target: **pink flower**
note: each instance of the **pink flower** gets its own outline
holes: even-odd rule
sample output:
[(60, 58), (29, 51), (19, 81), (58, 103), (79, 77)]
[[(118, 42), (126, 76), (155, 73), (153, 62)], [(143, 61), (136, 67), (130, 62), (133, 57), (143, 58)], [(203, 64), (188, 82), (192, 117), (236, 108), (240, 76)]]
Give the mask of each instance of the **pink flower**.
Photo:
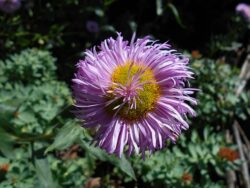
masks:
[(98, 33), (100, 29), (99, 28), (99, 24), (95, 21), (87, 21), (86, 23), (86, 27), (89, 32), (94, 33)]
[(248, 21), (250, 21), (250, 6), (249, 5), (244, 3), (241, 3), (236, 6), (236, 10), (237, 12), (242, 14), (246, 19)]
[(73, 80), (73, 90), (76, 109), (75, 113), (78, 118), (84, 120), (83, 127), (93, 127), (97, 128), (96, 136), (94, 140), (97, 145), (109, 153), (114, 153), (120, 157), (125, 149), (128, 155), (133, 153), (145, 155), (145, 151), (153, 152), (164, 147), (167, 140), (176, 141), (181, 132), (189, 127), (186, 118), (186, 114), (195, 115), (195, 111), (190, 107), (188, 103), (196, 104), (196, 100), (190, 96), (196, 90), (191, 88), (186, 87), (188, 79), (191, 79), (193, 74), (188, 66), (188, 59), (184, 56), (175, 52), (168, 43), (161, 44), (155, 41), (150, 40), (148, 37), (136, 40), (134, 35), (131, 42), (125, 41), (119, 33), (117, 39), (109, 38), (102, 42), (101, 45), (85, 52), (86, 57), (77, 64), (78, 69)]
[(21, 4), (21, 1), (19, 0), (0, 0), (0, 10), (2, 10), (2, 11), (7, 13), (11, 13), (15, 11), (20, 8)]

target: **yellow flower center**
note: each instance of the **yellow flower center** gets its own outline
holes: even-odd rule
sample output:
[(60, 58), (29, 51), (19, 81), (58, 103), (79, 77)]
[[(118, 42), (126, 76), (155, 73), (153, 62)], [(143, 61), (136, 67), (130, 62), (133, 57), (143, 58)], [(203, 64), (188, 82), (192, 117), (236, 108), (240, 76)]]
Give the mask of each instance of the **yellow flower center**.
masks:
[[(160, 90), (159, 86), (156, 81), (153, 71), (149, 68), (148, 68), (140, 74), (139, 80), (139, 84), (142, 83), (142, 85), (141, 89), (136, 89), (137, 94), (136, 101), (136, 108), (132, 108), (131, 110), (129, 104), (126, 104), (119, 110), (118, 115), (122, 118), (126, 120), (133, 121), (137, 120), (145, 116), (147, 112), (153, 110), (157, 101), (160, 96)], [(129, 62), (122, 66), (118, 66), (114, 71), (112, 75), (112, 81), (115, 83), (120, 84), (124, 86), (128, 85), (131, 82), (134, 75), (143, 69), (145, 69), (146, 68), (142, 66), (133, 64), (131, 67), (131, 62)], [(122, 98), (121, 100), (116, 102), (112, 104), (111, 105), (109, 109), (113, 109), (116, 106), (122, 103)], [(115, 84), (111, 86), (111, 91), (113, 91), (119, 87)], [(108, 98), (111, 99), (115, 97), (115, 94), (111, 94)]]

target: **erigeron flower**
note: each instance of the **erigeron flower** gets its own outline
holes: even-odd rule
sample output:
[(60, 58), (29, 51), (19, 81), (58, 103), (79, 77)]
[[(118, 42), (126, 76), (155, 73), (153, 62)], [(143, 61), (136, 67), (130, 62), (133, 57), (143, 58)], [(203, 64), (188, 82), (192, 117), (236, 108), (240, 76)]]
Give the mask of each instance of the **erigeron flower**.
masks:
[(73, 91), (76, 109), (75, 113), (78, 118), (84, 120), (83, 127), (90, 128), (96, 128), (96, 135), (94, 140), (97, 145), (111, 154), (113, 153), (121, 157), (123, 151), (127, 151), (127, 155), (142, 153), (143, 158), (146, 150), (151, 153), (164, 147), (167, 140), (175, 142), (181, 132), (189, 127), (186, 118), (186, 114), (195, 115), (195, 111), (191, 108), (189, 104), (197, 104), (196, 100), (190, 96), (194, 93), (195, 89), (189, 88), (188, 79), (193, 78), (193, 74), (188, 65), (188, 58), (175, 52), (168, 43), (161, 44), (146, 37), (141, 39), (135, 39), (135, 34), (132, 38), (131, 42), (125, 41), (119, 32), (116, 39), (110, 38), (103, 41), (101, 45), (85, 52), (86, 56), (84, 60), (80, 60), (77, 66), (77, 72), (73, 81)]
[(15, 11), (20, 8), (21, 4), (21, 1), (19, 0), (0, 0), (0, 10), (2, 10), (2, 11), (7, 13), (11, 13)]
[(96, 21), (92, 21), (90, 20), (86, 22), (86, 29), (91, 33), (98, 33), (100, 29), (99, 26), (99, 25)]
[(241, 14), (246, 18), (246, 20), (250, 22), (250, 5), (243, 3), (239, 3), (236, 7), (236, 11)]

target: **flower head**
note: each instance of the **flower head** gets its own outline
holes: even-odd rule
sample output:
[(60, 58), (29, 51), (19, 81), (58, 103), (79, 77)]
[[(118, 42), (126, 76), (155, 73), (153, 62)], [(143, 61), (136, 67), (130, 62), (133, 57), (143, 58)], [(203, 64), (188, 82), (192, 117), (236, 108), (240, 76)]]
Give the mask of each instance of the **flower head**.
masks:
[(99, 26), (97, 22), (95, 21), (87, 21), (86, 24), (86, 28), (89, 32), (94, 33), (98, 33), (99, 31)]
[(188, 95), (195, 93), (194, 89), (186, 87), (188, 79), (192, 78), (193, 74), (188, 67), (188, 59), (182, 55), (178, 54), (166, 43), (160, 44), (146, 37), (135, 41), (135, 34), (130, 42), (124, 41), (122, 36), (119, 33), (116, 39), (110, 38), (102, 42), (98, 49), (94, 48), (85, 52), (86, 57), (77, 64), (78, 70), (73, 81), (73, 90), (76, 109), (75, 113), (78, 118), (85, 120), (83, 127), (93, 127), (97, 128), (96, 136), (94, 140), (98, 146), (110, 153), (114, 153), (120, 157), (125, 149), (128, 155), (133, 153), (145, 155), (145, 151), (153, 152), (164, 147), (166, 140), (176, 141), (182, 130), (188, 128), (188, 124), (185, 119), (187, 114), (195, 115), (195, 111), (186, 102), (196, 104), (196, 100)]
[(199, 50), (193, 50), (191, 53), (192, 58), (197, 59), (201, 58), (202, 56), (202, 55)]
[(218, 156), (223, 159), (225, 159), (229, 161), (233, 161), (239, 158), (239, 153), (237, 151), (227, 147), (223, 147), (222, 149), (221, 147), (218, 153)]
[(246, 20), (250, 22), (250, 5), (244, 3), (240, 3), (236, 6), (236, 10), (237, 12), (242, 14), (246, 19)]
[(181, 178), (184, 183), (190, 183), (191, 182), (193, 178), (191, 174), (187, 172), (184, 172)]
[(9, 168), (10, 165), (8, 163), (0, 165), (0, 171), (5, 172), (5, 173), (8, 172)]
[(21, 1), (19, 0), (0, 0), (0, 10), (2, 10), (2, 11), (7, 13), (11, 13), (15, 11), (20, 8), (21, 4)]

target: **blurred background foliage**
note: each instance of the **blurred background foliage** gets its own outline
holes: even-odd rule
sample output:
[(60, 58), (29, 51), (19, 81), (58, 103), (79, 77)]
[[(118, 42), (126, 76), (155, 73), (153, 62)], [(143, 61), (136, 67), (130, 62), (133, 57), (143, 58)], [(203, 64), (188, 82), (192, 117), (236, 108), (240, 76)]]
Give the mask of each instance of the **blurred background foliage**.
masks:
[[(243, 132), (247, 133), (246, 141), (249, 137), (250, 102), (249, 83), (239, 96), (235, 94), (237, 89), (242, 83), (239, 77), (241, 67), (248, 54), (250, 24), (235, 12), (235, 6), (240, 2), (235, 0), (212, 0), (208, 1), (188, 0), (151, 0), (147, 1), (98, 0), (89, 1), (83, 0), (48, 1), (44, 0), (22, 0), (20, 8), (12, 13), (0, 12), (0, 171), (0, 187), (13, 188), (26, 188), (39, 187), (43, 188), (70, 187), (74, 188), (87, 187), (198, 187), (227, 187), (227, 173), (231, 171), (236, 172), (238, 186), (243, 186), (240, 167), (243, 162), (240, 158), (237, 145), (230, 133), (227, 137), (227, 132), (232, 130), (233, 120), (240, 122)], [(121, 31), (128, 40), (136, 30), (138, 37), (148, 35), (161, 41), (169, 41), (178, 51), (183, 52), (190, 57), (190, 64), (196, 75), (195, 79), (191, 81), (191, 85), (200, 89), (196, 96), (200, 104), (196, 107), (197, 117), (190, 120), (191, 128), (183, 134), (175, 145), (169, 143), (166, 149), (159, 151), (143, 160), (137, 156), (128, 159), (124, 156), (120, 159), (109, 155), (91, 145), (91, 131), (83, 130), (78, 122), (71, 113), (73, 103), (70, 90), (71, 81), (77, 60), (84, 57), (83, 50), (111, 36), (115, 36), (117, 31)]]

